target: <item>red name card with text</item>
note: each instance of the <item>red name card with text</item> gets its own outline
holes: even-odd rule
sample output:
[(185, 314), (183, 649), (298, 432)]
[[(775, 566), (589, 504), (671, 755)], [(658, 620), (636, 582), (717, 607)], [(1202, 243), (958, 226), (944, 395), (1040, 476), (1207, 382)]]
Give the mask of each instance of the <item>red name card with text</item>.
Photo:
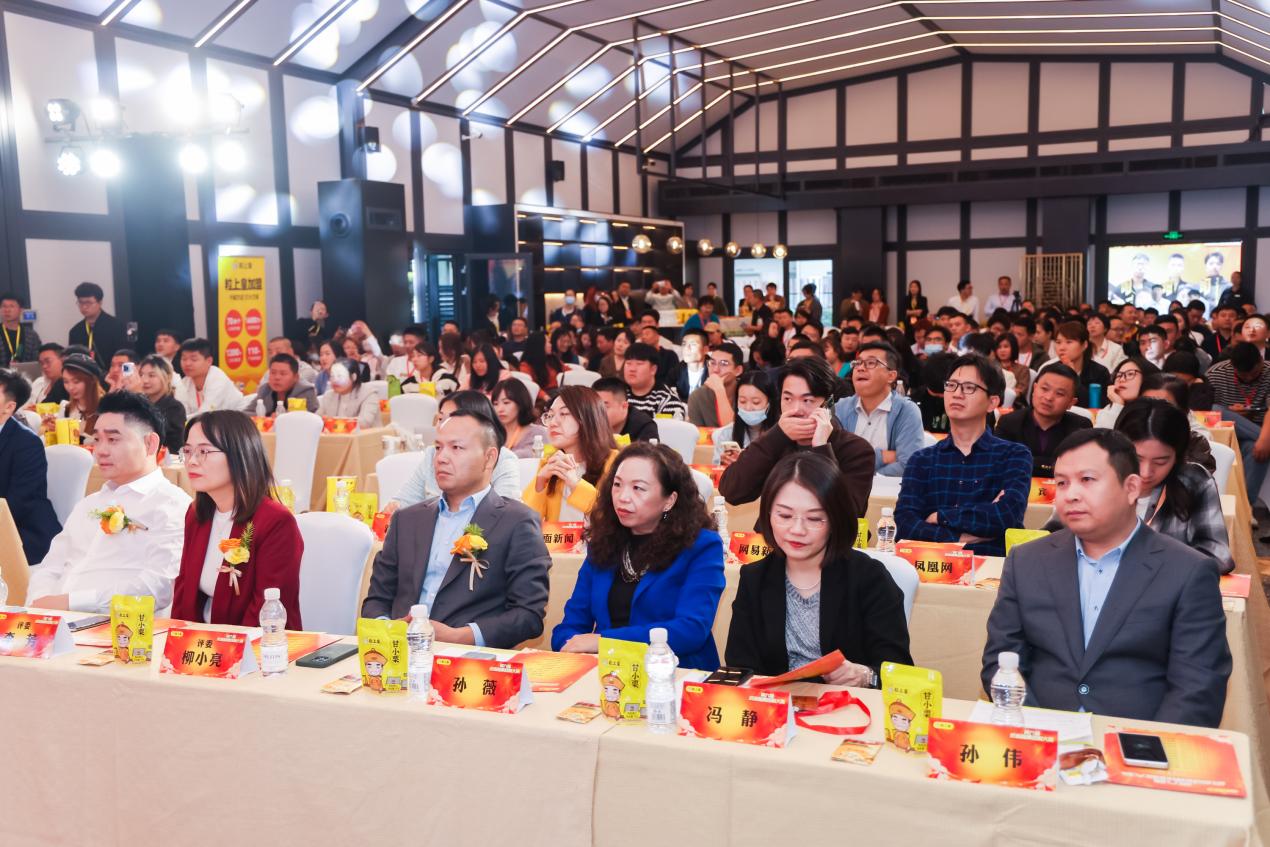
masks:
[(356, 418), (334, 417), (323, 417), (323, 429), (326, 434), (351, 434), (357, 431), (359, 427), (359, 420)]
[(1054, 731), (936, 718), (931, 721), (927, 751), (930, 767), (929, 778), (971, 782), (1045, 791), (1054, 791), (1057, 774), (1058, 736)]
[(248, 633), (210, 628), (174, 626), (167, 632), (160, 669), (161, 673), (233, 680), (257, 670), (258, 666), (253, 652), (248, 649)]
[(46, 659), (72, 650), (74, 645), (69, 630), (61, 616), (55, 615), (21, 612), (0, 612), (0, 656), (5, 656)]
[(691, 464), (690, 467), (704, 474), (710, 478), (713, 486), (717, 490), (719, 481), (725, 469), (723, 465), (697, 464)]
[(716, 427), (698, 426), (699, 436), (697, 444), (700, 445), (712, 445), (713, 443), (712, 437)]
[(567, 553), (578, 552), (577, 548), (582, 542), (583, 537), (584, 523), (580, 521), (576, 522), (544, 521), (542, 525), (542, 533), (543, 541), (550, 553)]
[[(1110, 783), (1180, 792), (1242, 798), (1247, 794), (1233, 742), (1224, 734), (1192, 734), (1109, 726), (1105, 732), (1103, 749)], [(1119, 741), (1119, 732), (1136, 733), (1158, 736), (1163, 744), (1169, 765), (1167, 769), (1136, 767), (1125, 764)]]
[(766, 542), (761, 533), (757, 532), (732, 532), (728, 551), (742, 564), (749, 564), (759, 561), (772, 553), (773, 549)]
[(958, 545), (920, 545), (905, 541), (896, 545), (896, 554), (910, 563), (917, 571), (921, 582), (941, 584), (973, 585), (976, 562), (976, 558), (972, 552), (963, 549)]
[(1219, 584), (1221, 596), (1247, 599), (1250, 593), (1251, 581), (1250, 574), (1231, 573), (1221, 576)]
[(795, 734), (792, 701), (790, 692), (703, 683), (686, 683), (683, 688), (678, 726), (680, 735), (779, 748), (786, 746)]
[(1056, 496), (1056, 480), (1049, 478), (1032, 478), (1028, 501), (1030, 503), (1049, 504), (1053, 504)]
[(445, 656), (438, 656), (434, 660), (428, 703), (485, 711), (513, 714), (532, 702), (532, 687), (523, 665), (519, 662)]

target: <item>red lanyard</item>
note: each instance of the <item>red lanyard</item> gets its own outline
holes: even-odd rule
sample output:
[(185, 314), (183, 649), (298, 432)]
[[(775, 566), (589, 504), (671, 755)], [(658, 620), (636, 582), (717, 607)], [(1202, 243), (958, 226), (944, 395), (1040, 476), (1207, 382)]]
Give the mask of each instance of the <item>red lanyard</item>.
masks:
[[(801, 710), (795, 714), (795, 723), (805, 729), (835, 735), (858, 735), (866, 731), (871, 723), (871, 712), (865, 704), (846, 690), (838, 690), (824, 693), (820, 696), (814, 709)], [(827, 726), (812, 724), (805, 721), (802, 716), (814, 716), (826, 714), (855, 705), (864, 715), (866, 720), (862, 725), (847, 727)]]

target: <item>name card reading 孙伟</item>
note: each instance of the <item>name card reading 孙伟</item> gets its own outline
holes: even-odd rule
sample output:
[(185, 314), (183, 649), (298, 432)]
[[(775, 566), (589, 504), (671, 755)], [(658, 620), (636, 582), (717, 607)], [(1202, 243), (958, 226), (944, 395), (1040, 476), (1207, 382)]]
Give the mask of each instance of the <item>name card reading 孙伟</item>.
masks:
[(533, 701), (532, 686), (523, 665), (519, 662), (445, 656), (439, 656), (434, 659), (428, 703), (455, 707), (508, 714), (515, 714)]
[(906, 542), (896, 545), (896, 554), (914, 566), (921, 582), (940, 584), (973, 585), (976, 559), (972, 552), (955, 545), (921, 545)]
[(258, 670), (254, 652), (248, 649), (250, 633), (200, 627), (187, 627), (173, 626), (167, 633), (160, 669), (162, 673), (232, 680)]
[(72, 637), (63, 618), (58, 615), (8, 611), (0, 611), (0, 656), (47, 659), (70, 651), (74, 646)]
[(779, 748), (785, 747), (796, 733), (790, 692), (704, 683), (686, 683), (683, 688), (678, 726), (680, 735)]
[(732, 532), (729, 547), (730, 553), (742, 564), (749, 564), (759, 561), (772, 553), (773, 549), (766, 542), (762, 534), (758, 532), (739, 532)]
[(1058, 769), (1058, 735), (1055, 731), (936, 718), (931, 721), (927, 751), (930, 768), (928, 776), (934, 779), (954, 780), (1044, 791), (1054, 791)]
[(584, 523), (580, 521), (575, 522), (543, 521), (542, 526), (542, 534), (543, 540), (549, 552), (572, 553), (582, 540)]

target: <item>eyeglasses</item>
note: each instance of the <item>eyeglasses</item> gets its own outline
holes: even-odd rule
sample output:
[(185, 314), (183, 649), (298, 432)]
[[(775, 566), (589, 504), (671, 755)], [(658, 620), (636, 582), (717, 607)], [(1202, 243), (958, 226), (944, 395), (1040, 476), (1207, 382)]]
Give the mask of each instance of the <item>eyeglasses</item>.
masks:
[(222, 453), (223, 451), (213, 448), (206, 447), (192, 448), (187, 446), (181, 448), (179, 453), (183, 461), (188, 464), (192, 462), (200, 464), (204, 463), (210, 454)]
[(980, 391), (987, 391), (986, 387), (972, 382), (961, 382), (953, 380), (949, 380), (944, 383), (944, 394), (955, 394), (959, 393), (966, 397), (971, 397)]
[(573, 417), (570, 411), (565, 407), (557, 410), (549, 410), (543, 413), (540, 419), (542, 424), (548, 426), (556, 419), (558, 418), (562, 421)]
[(717, 359), (712, 357), (707, 359), (707, 367), (712, 369), (724, 371), (732, 369), (735, 365), (731, 358)]
[(857, 358), (853, 367), (858, 369), (871, 370), (879, 368), (890, 368), (885, 360), (869, 357), (871, 358)]
[(1142, 372), (1139, 370), (1121, 370), (1115, 377), (1115, 382), (1125, 382), (1142, 376)]

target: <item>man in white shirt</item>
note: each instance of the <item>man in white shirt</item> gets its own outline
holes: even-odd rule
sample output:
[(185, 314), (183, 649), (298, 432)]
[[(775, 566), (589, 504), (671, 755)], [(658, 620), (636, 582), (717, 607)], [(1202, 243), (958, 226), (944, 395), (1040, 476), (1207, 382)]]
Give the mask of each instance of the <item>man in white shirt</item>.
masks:
[(417, 324), (408, 326), (401, 332), (401, 341), (404, 353), (391, 358), (386, 366), (385, 371), (385, 376), (395, 376), (399, 379), (403, 380), (407, 378), (411, 372), (410, 357), (414, 350), (426, 337), (426, 330)]
[(1100, 313), (1092, 313), (1086, 322), (1087, 328), (1090, 339), (1090, 347), (1093, 351), (1093, 359), (1111, 372), (1126, 358), (1122, 346), (1108, 337), (1112, 321)]
[[(185, 517), (192, 498), (166, 479), (156, 462), (165, 426), (161, 414), (141, 395), (123, 390), (107, 394), (100, 402), (94, 458), (107, 484), (75, 506), (63, 529), (54, 539), (42, 563), (32, 569), (28, 593), (31, 607), (101, 613), (107, 612), (114, 594), (154, 596), (156, 614), (165, 615), (171, 604), (173, 583), (179, 569), (184, 537)], [(116, 508), (123, 518), (106, 519), (103, 514)]]
[(980, 304), (973, 292), (973, 283), (969, 280), (961, 280), (957, 286), (958, 294), (949, 299), (947, 305), (969, 317), (978, 320)]
[(987, 298), (984, 308), (986, 317), (990, 316), (1000, 309), (1013, 313), (1018, 311), (1020, 307), (1021, 297), (1019, 293), (1012, 290), (1012, 279), (1008, 276), (1001, 276), (998, 280), (998, 291)]
[(62, 365), (63, 347), (57, 343), (49, 342), (40, 347), (38, 358), (42, 375), (34, 381), (27, 408), (33, 408), (37, 403), (52, 402), (59, 402), (68, 398), (62, 379)]
[(189, 418), (203, 411), (230, 409), (241, 410), (245, 401), (242, 393), (224, 371), (213, 364), (213, 353), (211, 343), (205, 339), (196, 338), (185, 341), (181, 346), (180, 362), (184, 377), (173, 393), (183, 405)]

